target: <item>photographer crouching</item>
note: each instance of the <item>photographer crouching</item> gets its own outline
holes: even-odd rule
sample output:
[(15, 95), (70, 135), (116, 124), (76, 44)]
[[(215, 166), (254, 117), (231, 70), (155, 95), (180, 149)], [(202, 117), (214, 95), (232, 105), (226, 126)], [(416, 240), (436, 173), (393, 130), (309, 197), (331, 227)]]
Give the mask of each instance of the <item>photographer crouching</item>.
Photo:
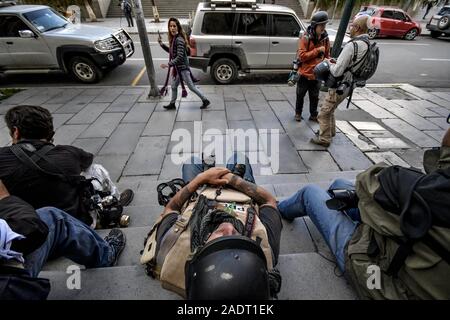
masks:
[[(318, 117), (318, 121), (320, 126), (319, 137), (311, 139), (312, 143), (327, 147), (330, 145), (332, 138), (336, 133), (336, 128), (334, 112), (337, 107), (349, 94), (354, 84), (352, 73), (363, 66), (369, 46), (369, 39), (367, 34), (368, 28), (368, 16), (361, 16), (354, 20), (350, 27), (350, 37), (353, 39), (347, 43), (340, 54), (337, 60), (329, 59), (325, 65), (329, 65), (329, 72), (334, 79), (335, 84), (327, 84), (329, 89), (324, 101), (321, 106)], [(354, 43), (358, 46), (356, 50)]]
[(315, 185), (308, 185), (287, 199), (278, 203), (278, 209), (283, 218), (291, 221), (298, 217), (309, 216), (322, 235), (336, 259), (337, 266), (345, 274), (360, 298), (367, 299), (450, 299), (450, 283), (447, 279), (450, 269), (450, 196), (450, 127), (444, 137), (440, 148), (426, 151), (424, 157), (425, 174), (416, 169), (397, 166), (388, 166), (383, 163), (376, 164), (357, 176), (356, 184), (342, 179), (335, 180), (327, 191)]

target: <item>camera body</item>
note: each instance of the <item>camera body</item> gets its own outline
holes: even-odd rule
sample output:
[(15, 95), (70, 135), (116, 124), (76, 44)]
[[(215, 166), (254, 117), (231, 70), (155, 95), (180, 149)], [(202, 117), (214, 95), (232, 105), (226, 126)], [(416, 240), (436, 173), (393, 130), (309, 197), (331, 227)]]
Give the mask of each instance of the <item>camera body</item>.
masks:
[(130, 221), (130, 217), (126, 215), (122, 215), (123, 211), (123, 208), (119, 200), (114, 196), (100, 192), (96, 192), (90, 199), (91, 205), (91, 210), (97, 217), (97, 228), (111, 228), (120, 226), (121, 227), (127, 227)]
[(350, 87), (350, 83), (346, 81), (341, 81), (343, 82), (340, 82), (336, 89), (336, 93), (339, 95), (343, 95), (346, 90)]
[(288, 85), (291, 86), (295, 86), (298, 81), (299, 81), (300, 77), (298, 73), (298, 70), (301, 66), (301, 61), (298, 59), (297, 59), (293, 61), (293, 69), (290, 73), (288, 77)]
[(326, 204), (329, 209), (336, 210), (345, 210), (358, 207), (359, 198), (358, 197), (355, 190), (347, 190), (328, 190), (328, 192), (332, 198), (326, 201)]

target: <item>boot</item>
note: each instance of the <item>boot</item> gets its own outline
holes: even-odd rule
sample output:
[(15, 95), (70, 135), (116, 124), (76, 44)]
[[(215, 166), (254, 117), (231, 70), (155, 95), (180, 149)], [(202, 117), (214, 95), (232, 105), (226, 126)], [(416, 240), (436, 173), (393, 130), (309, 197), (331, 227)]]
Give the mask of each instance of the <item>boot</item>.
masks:
[(176, 107), (175, 103), (171, 103), (173, 102), (169, 103), (170, 104), (162, 107), (165, 108), (167, 110), (177, 109), (176, 108)]

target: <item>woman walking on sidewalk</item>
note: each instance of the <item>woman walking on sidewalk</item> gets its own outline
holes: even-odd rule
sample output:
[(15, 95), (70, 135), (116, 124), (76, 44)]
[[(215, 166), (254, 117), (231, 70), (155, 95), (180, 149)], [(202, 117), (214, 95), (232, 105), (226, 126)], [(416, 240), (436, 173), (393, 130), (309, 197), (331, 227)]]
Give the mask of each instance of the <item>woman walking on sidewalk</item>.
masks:
[(171, 84), (172, 96), (169, 105), (164, 106), (165, 109), (176, 109), (175, 102), (177, 98), (178, 90), (178, 86), (181, 82), (182, 90), (182, 97), (187, 97), (187, 92), (184, 85), (186, 84), (190, 90), (196, 94), (202, 101), (201, 109), (207, 108), (210, 102), (194, 84), (194, 79), (189, 67), (189, 63), (187, 51), (189, 48), (186, 34), (182, 28), (180, 22), (175, 18), (170, 18), (168, 24), (168, 36), (170, 47), (162, 43), (161, 35), (158, 36), (158, 42), (165, 51), (169, 53), (169, 60), (168, 64), (161, 64), (161, 68), (168, 69), (165, 85), (161, 90), (161, 95), (166, 95), (168, 82), (172, 70), (172, 86)]

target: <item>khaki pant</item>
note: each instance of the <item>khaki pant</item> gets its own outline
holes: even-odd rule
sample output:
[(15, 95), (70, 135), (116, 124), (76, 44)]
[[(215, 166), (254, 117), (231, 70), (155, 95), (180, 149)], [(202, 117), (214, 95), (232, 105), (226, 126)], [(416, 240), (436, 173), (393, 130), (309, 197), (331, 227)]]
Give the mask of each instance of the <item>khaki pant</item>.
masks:
[(327, 143), (331, 143), (332, 138), (336, 133), (336, 126), (334, 112), (339, 105), (349, 94), (349, 90), (346, 90), (343, 95), (337, 95), (335, 89), (329, 89), (324, 101), (321, 106), (319, 111), (318, 120), (320, 127), (319, 136), (319, 140)]

